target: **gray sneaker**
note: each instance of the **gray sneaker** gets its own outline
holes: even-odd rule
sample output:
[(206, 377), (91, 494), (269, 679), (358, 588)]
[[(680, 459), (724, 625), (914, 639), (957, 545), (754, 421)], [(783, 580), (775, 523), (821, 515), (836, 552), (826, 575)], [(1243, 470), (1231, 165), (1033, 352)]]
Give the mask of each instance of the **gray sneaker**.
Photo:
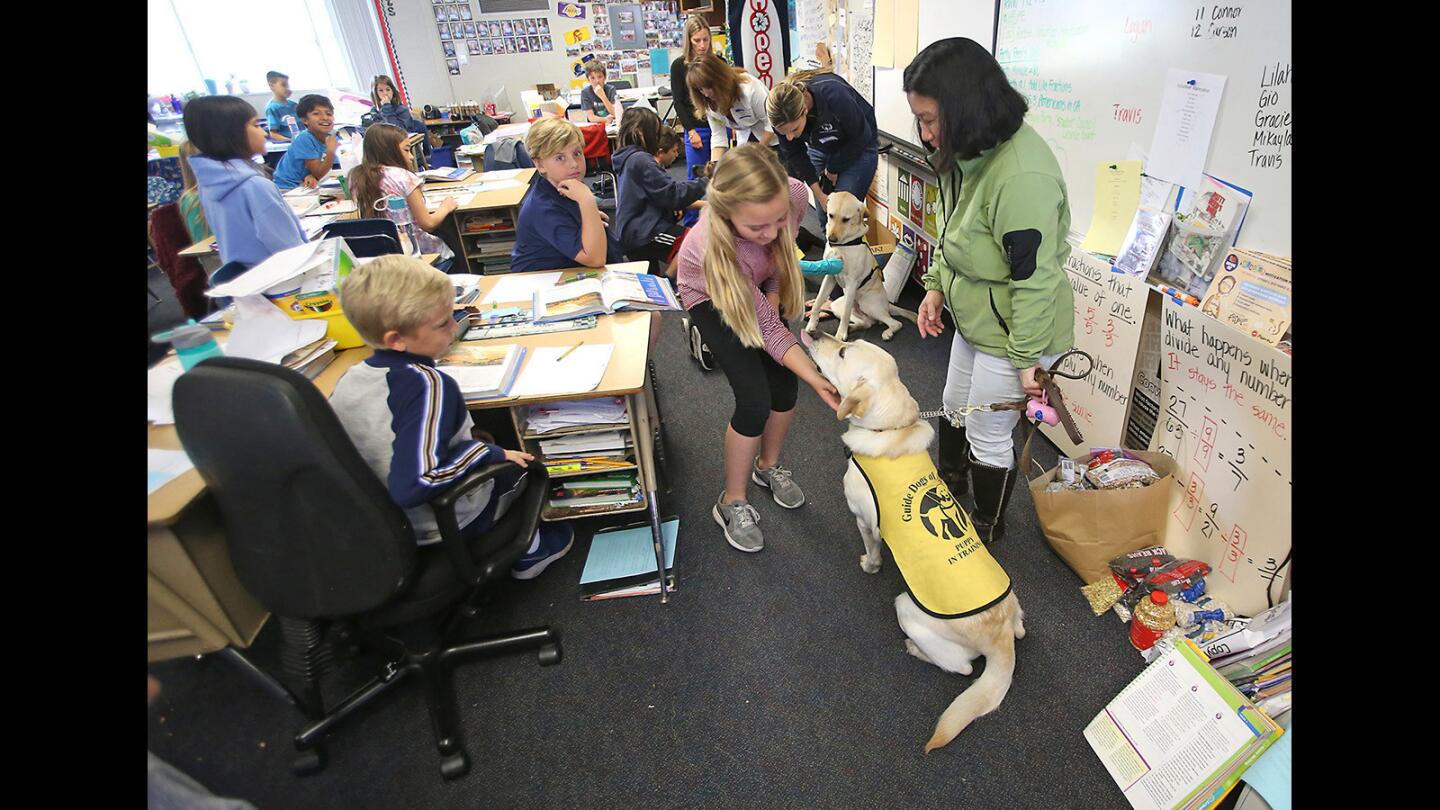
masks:
[(752, 469), (752, 480), (756, 483), (771, 490), (774, 501), (781, 506), (788, 509), (797, 509), (805, 503), (805, 497), (803, 492), (793, 480), (789, 471), (778, 465), (765, 470)]
[(737, 501), (727, 505), (718, 501), (711, 511), (715, 520), (723, 529), (727, 542), (735, 548), (745, 552), (758, 552), (764, 548), (763, 536), (758, 526), (758, 514), (753, 506), (744, 501)]

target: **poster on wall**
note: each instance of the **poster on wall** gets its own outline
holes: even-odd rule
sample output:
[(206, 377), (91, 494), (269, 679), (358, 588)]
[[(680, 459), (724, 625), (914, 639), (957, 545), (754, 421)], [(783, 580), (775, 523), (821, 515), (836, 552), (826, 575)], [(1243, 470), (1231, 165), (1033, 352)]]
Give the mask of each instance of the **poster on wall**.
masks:
[[(1067, 405), (1083, 438), (1081, 444), (1072, 443), (1063, 426), (1041, 425), (1041, 431), (1067, 456), (1081, 455), (1090, 447), (1118, 447), (1122, 444), (1132, 399), (1131, 385), (1142, 332), (1142, 322), (1150, 288), (1142, 280), (1111, 272), (1109, 263), (1073, 246), (1064, 268), (1072, 291), (1075, 346), (1095, 359), (1082, 380), (1061, 379), (1059, 383)], [(1071, 356), (1060, 367), (1067, 373), (1085, 373), (1088, 363), (1082, 358)]]
[(571, 2), (559, 2), (557, 5), (557, 15), (570, 19), (582, 19), (586, 18), (586, 8), (583, 4)]
[(1191, 306), (1180, 305), (1161, 295), (1161, 418), (1150, 447), (1173, 456), (1179, 468), (1171, 498), (1164, 544), (1174, 556), (1209, 562), (1213, 572), (1206, 577), (1207, 593), (1226, 602), (1240, 615), (1253, 615), (1279, 599), (1284, 587), (1291, 548), (1291, 475), (1292, 375), (1289, 355), (1218, 322)]

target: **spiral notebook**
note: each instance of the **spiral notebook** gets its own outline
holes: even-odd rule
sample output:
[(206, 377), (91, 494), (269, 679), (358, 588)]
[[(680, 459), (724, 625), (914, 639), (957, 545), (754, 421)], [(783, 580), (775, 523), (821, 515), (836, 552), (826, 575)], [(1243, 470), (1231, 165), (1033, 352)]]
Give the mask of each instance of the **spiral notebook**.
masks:
[(1085, 729), (1083, 734), (1134, 809), (1143, 810), (1210, 808), (1219, 803), (1249, 767), (1285, 732), (1215, 670), (1193, 641), (1186, 639), (1155, 660), (1110, 703)]

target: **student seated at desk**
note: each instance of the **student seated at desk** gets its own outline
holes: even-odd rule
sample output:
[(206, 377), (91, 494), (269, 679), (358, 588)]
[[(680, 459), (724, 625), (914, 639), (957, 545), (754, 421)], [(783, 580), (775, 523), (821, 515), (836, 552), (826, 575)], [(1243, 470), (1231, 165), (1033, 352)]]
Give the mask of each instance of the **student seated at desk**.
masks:
[[(678, 157), (680, 143), (676, 133), (663, 127), (658, 115), (649, 109), (636, 107), (623, 116), (618, 139), (621, 147), (613, 156), (613, 164), (619, 175), (619, 204), (617, 212), (620, 244), (630, 260), (645, 260), (673, 266), (673, 260), (689, 230), (676, 221), (676, 210), (702, 205), (708, 181), (704, 178), (682, 182), (671, 178), (665, 168)], [(668, 266), (665, 274), (673, 274)]]
[(409, 218), (421, 229), (413, 234), (420, 254), (439, 253), (442, 263), (452, 259), (454, 254), (444, 242), (432, 234), (444, 225), (449, 214), (459, 206), (454, 197), (444, 199), (434, 213), (430, 211), (421, 190), (424, 181), (414, 172), (414, 155), (403, 146), (408, 136), (402, 128), (381, 122), (368, 127), (363, 138), (363, 162), (348, 173), (349, 190), (361, 217), (385, 216), (399, 222), (404, 220), (405, 212), (393, 212), (386, 206), (391, 196), (405, 199)]
[[(535, 457), (471, 438), (472, 421), (456, 380), (435, 369), (435, 360), (449, 352), (458, 330), (453, 313), (454, 287), (448, 275), (414, 258), (388, 254), (353, 270), (340, 289), (342, 309), (363, 340), (375, 350), (373, 356), (347, 370), (329, 399), (342, 425), (364, 459), (386, 484), (391, 498), (406, 511), (419, 546), (433, 545), (441, 539), (430, 501), (477, 468), (508, 460), (518, 464), (461, 498), (454, 507), (463, 538), (473, 542), (489, 531), (523, 490), (527, 479), (524, 469)], [(542, 523), (528, 550), (512, 567), (512, 577), (530, 580), (570, 550), (574, 533), (567, 523)]]
[(312, 189), (326, 176), (333, 166), (339, 141), (332, 133), (334, 118), (334, 106), (326, 96), (315, 94), (309, 94), (301, 98), (297, 108), (305, 130), (297, 136), (276, 167), (274, 176), (275, 184), (282, 190), (289, 190), (302, 185)]
[(516, 224), (516, 242), (512, 253), (511, 272), (563, 269), (576, 266), (600, 267), (609, 262), (621, 262), (622, 252), (618, 243), (607, 231), (608, 217), (600, 211), (590, 188), (583, 180), (585, 165), (582, 134), (575, 124), (562, 119), (544, 118), (531, 126), (525, 141), (528, 152), (536, 167), (537, 174), (522, 204)]
[(191, 244), (195, 244), (212, 235), (212, 231), (206, 219), (200, 199), (197, 182), (193, 171), (189, 163), (189, 159), (200, 152), (191, 141), (186, 140), (179, 146), (179, 162), (181, 171), (183, 190), (178, 202), (178, 209), (187, 231), (191, 238)]
[(306, 243), (307, 239), (299, 221), (263, 168), (252, 160), (266, 151), (266, 135), (249, 103), (236, 96), (202, 96), (185, 105), (184, 129), (199, 152), (188, 160), (194, 172), (202, 207), (215, 236), (222, 263), (237, 261), (252, 267), (280, 251)]
[[(374, 108), (362, 117), (362, 124), (366, 131), (376, 123), (385, 123), (398, 127), (409, 133), (427, 135), (427, 129), (424, 123), (415, 119), (409, 108), (400, 102), (395, 86), (388, 76), (380, 75), (375, 77), (372, 85), (371, 98)], [(424, 153), (427, 157), (432, 153), (428, 138), (422, 141)]]
[(588, 63), (586, 70), (586, 77), (588, 84), (581, 92), (580, 109), (585, 112), (587, 121), (591, 123), (606, 123), (621, 110), (617, 95), (619, 87), (605, 81), (607, 67), (604, 62), (597, 59)]

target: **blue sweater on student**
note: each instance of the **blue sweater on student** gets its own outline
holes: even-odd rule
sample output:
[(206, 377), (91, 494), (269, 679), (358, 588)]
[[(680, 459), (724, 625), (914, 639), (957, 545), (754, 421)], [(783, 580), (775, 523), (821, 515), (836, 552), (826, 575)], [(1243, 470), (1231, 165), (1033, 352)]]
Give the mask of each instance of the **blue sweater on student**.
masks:
[[(329, 401), (361, 456), (386, 485), (391, 499), (406, 511), (419, 546), (440, 541), (438, 525), (429, 501), (454, 485), (477, 467), (505, 460), (504, 448), (471, 438), (472, 423), (457, 381), (435, 368), (435, 359), (412, 353), (377, 348), (369, 359), (350, 368), (337, 384)], [(489, 480), (456, 501), (457, 524), (463, 528), (476, 518), (490, 501), (495, 483)]]
[[(537, 173), (522, 204), (516, 225), (516, 242), (512, 251), (511, 272), (566, 269), (577, 266), (576, 257), (582, 249), (581, 228), (582, 220), (578, 203), (562, 195), (554, 185)], [(622, 250), (610, 231), (606, 228), (607, 264), (622, 261)]]
[(612, 163), (619, 175), (619, 200), (617, 213), (620, 245), (626, 252), (649, 244), (664, 227), (675, 222), (674, 212), (684, 208), (704, 197), (709, 181), (704, 178), (687, 181), (677, 181), (661, 168), (654, 156), (633, 145), (622, 148), (613, 155)]
[(196, 178), (202, 207), (216, 239), (222, 262), (237, 261), (253, 267), (277, 252), (304, 244), (307, 240), (299, 219), (283, 199), (275, 184), (258, 170), (257, 164), (241, 159), (220, 161), (201, 155), (190, 157), (190, 164)]

